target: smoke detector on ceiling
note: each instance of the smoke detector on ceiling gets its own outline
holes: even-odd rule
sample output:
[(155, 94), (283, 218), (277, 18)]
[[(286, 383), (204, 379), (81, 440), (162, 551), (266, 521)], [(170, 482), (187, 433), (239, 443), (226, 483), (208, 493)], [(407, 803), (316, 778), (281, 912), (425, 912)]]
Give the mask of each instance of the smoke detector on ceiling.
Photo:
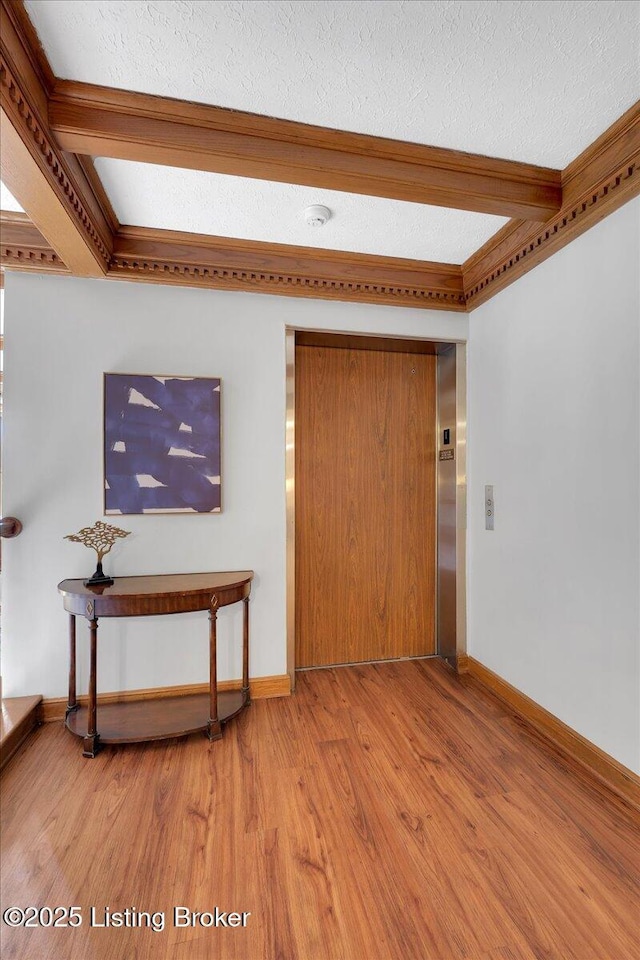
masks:
[(322, 205), (311, 205), (304, 210), (304, 218), (307, 224), (312, 227), (319, 227), (324, 226), (331, 216), (331, 212), (330, 209)]

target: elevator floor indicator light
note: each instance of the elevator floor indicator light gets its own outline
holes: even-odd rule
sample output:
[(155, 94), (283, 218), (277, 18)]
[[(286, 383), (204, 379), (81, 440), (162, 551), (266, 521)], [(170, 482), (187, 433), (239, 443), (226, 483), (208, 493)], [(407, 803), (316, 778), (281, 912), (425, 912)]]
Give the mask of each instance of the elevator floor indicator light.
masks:
[(450, 443), (450, 428), (447, 428), (443, 430), (443, 445), (449, 445)]

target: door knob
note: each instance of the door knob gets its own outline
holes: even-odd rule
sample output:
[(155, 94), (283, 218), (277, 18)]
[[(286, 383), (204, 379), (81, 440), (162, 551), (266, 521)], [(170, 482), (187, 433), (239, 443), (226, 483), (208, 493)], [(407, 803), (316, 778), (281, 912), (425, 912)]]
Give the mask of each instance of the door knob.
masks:
[(0, 536), (3, 538), (12, 538), (18, 536), (23, 528), (21, 521), (14, 517), (3, 517), (0, 521)]

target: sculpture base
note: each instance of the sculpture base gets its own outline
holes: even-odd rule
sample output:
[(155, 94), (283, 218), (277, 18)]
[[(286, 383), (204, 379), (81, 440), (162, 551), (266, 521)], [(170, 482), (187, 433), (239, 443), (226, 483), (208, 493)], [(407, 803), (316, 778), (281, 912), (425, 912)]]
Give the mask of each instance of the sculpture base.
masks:
[(97, 563), (97, 568), (92, 577), (83, 581), (84, 586), (108, 586), (113, 584), (115, 580), (104, 574), (101, 561)]
[(109, 586), (113, 584), (114, 580), (108, 577), (98, 578), (93, 578), (82, 581), (85, 586)]

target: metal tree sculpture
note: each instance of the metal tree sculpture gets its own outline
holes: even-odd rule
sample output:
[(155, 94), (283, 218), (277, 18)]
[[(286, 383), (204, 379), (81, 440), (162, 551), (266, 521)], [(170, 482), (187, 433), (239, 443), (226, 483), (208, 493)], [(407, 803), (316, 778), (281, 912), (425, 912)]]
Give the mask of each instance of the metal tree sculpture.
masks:
[(97, 585), (105, 586), (113, 584), (114, 580), (104, 574), (102, 566), (102, 559), (111, 549), (117, 539), (129, 536), (130, 532), (98, 520), (93, 527), (86, 527), (74, 534), (65, 536), (64, 539), (80, 543), (91, 549), (95, 550), (97, 554), (97, 569), (90, 579), (83, 581), (87, 586)]

